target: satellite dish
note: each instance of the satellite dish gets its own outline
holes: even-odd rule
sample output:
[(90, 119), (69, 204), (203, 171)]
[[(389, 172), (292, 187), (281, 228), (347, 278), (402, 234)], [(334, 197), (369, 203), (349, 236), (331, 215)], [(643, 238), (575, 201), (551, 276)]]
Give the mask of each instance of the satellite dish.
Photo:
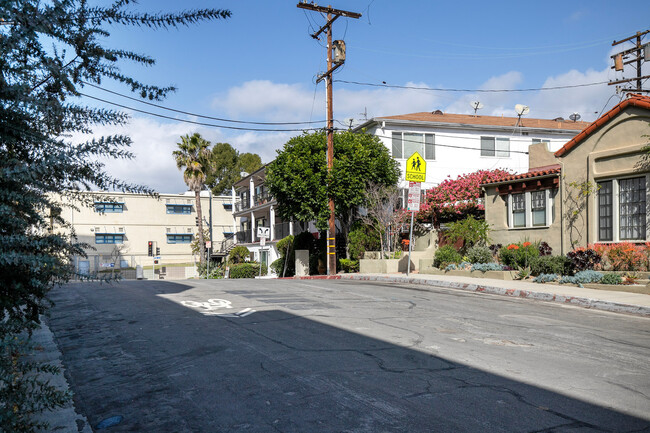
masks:
[(470, 104), (471, 106), (474, 110), (474, 115), (476, 115), (477, 111), (482, 108), (483, 108), (483, 104), (481, 102), (477, 101), (472, 101)]
[(577, 120), (581, 119), (581, 115), (579, 113), (575, 112), (569, 116), (570, 120), (572, 120), (574, 122), (579, 121)]
[(529, 113), (529, 107), (525, 105), (521, 104), (516, 104), (515, 106), (515, 110), (518, 116), (520, 117)]
[(347, 118), (346, 117), (345, 122), (348, 126), (350, 130), (352, 126), (354, 121), (354, 118)]

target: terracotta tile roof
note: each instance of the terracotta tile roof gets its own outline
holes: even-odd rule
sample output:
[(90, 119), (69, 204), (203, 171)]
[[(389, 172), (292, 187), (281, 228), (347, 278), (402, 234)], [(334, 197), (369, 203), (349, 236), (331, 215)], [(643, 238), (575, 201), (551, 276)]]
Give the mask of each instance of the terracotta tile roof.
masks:
[[(398, 120), (422, 122), (431, 122), (440, 123), (497, 126), (515, 127), (519, 118), (515, 117), (472, 115), (445, 113), (438, 111), (436, 112), (423, 112), (393, 116), (377, 117), (373, 120), (379, 121), (388, 120)], [(530, 128), (538, 128), (581, 131), (590, 124), (587, 122), (575, 122), (571, 121), (522, 117), (521, 119), (520, 126)]]
[(631, 96), (618, 104), (602, 116), (588, 126), (568, 142), (554, 154), (557, 158), (563, 156), (576, 146), (583, 140), (618, 114), (628, 106), (643, 108), (650, 110), (650, 97), (637, 94), (632, 94)]
[(532, 169), (528, 172), (520, 174), (513, 175), (500, 180), (486, 183), (482, 184), (481, 186), (500, 184), (523, 180), (524, 179), (530, 179), (540, 177), (553, 176), (561, 174), (561, 164), (555, 164), (553, 165), (539, 167)]

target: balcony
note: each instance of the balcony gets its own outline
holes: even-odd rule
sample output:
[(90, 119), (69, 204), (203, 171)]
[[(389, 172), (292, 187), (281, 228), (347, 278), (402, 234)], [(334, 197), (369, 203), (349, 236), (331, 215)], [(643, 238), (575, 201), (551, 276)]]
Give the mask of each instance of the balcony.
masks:
[(289, 235), (290, 233), (290, 222), (286, 222), (282, 223), (279, 223), (275, 225), (274, 232), (274, 239), (276, 240), (280, 240)]
[(274, 199), (273, 198), (270, 194), (266, 193), (262, 193), (264, 194), (257, 194), (253, 196), (253, 206), (260, 206), (270, 202)]
[(235, 203), (235, 212), (239, 212), (250, 208), (250, 204), (248, 198), (244, 199), (246, 200), (242, 200)]
[(241, 231), (238, 231), (236, 234), (237, 239), (237, 243), (252, 243), (252, 231), (250, 230), (245, 230)]

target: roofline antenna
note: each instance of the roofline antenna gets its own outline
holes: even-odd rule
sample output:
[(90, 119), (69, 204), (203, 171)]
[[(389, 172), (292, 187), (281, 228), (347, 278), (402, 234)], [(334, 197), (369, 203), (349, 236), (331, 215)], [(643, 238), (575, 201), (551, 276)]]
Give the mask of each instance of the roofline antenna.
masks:
[(478, 110), (483, 108), (484, 107), (482, 103), (479, 101), (472, 101), (470, 104), (470, 105), (474, 110), (474, 114), (475, 118), (477, 116), (477, 112)]

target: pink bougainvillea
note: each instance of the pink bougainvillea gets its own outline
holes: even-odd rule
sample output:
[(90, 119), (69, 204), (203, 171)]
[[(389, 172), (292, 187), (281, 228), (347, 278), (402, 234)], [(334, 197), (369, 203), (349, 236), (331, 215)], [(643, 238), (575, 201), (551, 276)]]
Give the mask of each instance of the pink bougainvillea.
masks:
[(440, 222), (459, 220), (470, 214), (476, 215), (480, 211), (484, 211), (484, 206), (481, 201), (482, 195), (480, 185), (488, 182), (499, 181), (513, 174), (500, 168), (493, 170), (481, 170), (473, 173), (462, 175), (455, 180), (447, 179), (435, 187), (427, 191), (425, 200), (417, 217), (419, 221), (433, 221), (435, 225)]

